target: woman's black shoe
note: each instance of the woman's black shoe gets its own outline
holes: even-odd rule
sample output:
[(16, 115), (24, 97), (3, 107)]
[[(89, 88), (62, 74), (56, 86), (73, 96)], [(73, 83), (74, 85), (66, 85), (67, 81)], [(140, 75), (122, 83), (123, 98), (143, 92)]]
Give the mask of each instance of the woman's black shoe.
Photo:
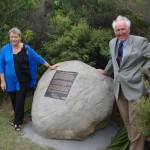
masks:
[(14, 125), (16, 131), (21, 131), (21, 125)]

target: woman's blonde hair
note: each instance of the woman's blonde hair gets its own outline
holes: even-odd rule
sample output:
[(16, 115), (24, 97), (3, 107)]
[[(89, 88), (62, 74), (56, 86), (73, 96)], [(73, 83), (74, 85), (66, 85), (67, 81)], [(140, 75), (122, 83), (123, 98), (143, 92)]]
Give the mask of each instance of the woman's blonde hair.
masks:
[(15, 27), (11, 29), (10, 29), (8, 33), (10, 36), (10, 33), (15, 33), (19, 35), (21, 38), (21, 30)]

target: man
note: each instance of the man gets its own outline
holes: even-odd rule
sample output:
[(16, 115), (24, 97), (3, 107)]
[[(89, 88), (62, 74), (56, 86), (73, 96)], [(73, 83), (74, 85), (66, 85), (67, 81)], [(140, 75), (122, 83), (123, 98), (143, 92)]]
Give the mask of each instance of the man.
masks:
[(144, 138), (136, 132), (135, 125), (134, 127), (135, 121), (138, 116), (135, 112), (133, 106), (136, 104), (140, 97), (145, 95), (146, 94), (146, 90), (144, 86), (144, 82), (140, 69), (148, 64), (150, 56), (150, 44), (146, 38), (138, 36), (130, 35), (130, 29), (131, 23), (129, 19), (125, 17), (121, 16), (119, 16), (113, 21), (112, 25), (116, 38), (112, 39), (109, 44), (111, 56), (111, 58), (108, 63), (105, 69), (104, 70), (100, 69), (97, 70), (102, 74), (106, 75), (110, 75), (114, 72), (114, 89), (116, 101), (122, 118), (127, 129), (128, 135), (128, 137), (131, 143), (130, 146), (129, 150), (144, 150)]

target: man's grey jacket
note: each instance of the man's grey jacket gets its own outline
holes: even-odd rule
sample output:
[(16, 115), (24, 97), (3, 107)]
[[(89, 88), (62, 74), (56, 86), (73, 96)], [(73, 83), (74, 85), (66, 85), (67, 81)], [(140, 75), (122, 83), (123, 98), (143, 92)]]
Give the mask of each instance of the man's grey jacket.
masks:
[(140, 98), (140, 97), (145, 95), (146, 89), (144, 85), (144, 79), (141, 73), (141, 68), (146, 67), (150, 67), (150, 60), (149, 62), (150, 56), (150, 44), (146, 38), (138, 36), (130, 35), (129, 34), (128, 41), (126, 48), (126, 51), (122, 62), (119, 69), (119, 67), (118, 64), (116, 60), (115, 49), (117, 41), (117, 38), (112, 39), (109, 44), (111, 56), (111, 58), (108, 63), (104, 71), (105, 76), (106, 75), (112, 75), (110, 74), (114, 73), (114, 90), (116, 99), (118, 99), (119, 89), (121, 87), (125, 97), (126, 97), (127, 100), (135, 100)]

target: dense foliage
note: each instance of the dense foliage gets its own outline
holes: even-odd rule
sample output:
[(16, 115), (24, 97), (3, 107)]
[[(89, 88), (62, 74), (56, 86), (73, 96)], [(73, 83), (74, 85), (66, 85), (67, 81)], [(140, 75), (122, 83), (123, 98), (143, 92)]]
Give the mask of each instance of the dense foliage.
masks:
[(145, 86), (147, 89), (147, 94), (146, 96), (141, 98), (135, 107), (136, 112), (138, 113), (140, 117), (136, 120), (136, 127), (139, 133), (143, 135), (145, 137), (150, 137), (150, 68), (144, 68), (141, 70), (143, 75), (145, 79)]
[(108, 57), (108, 45), (109, 41), (112, 37), (112, 33), (110, 29), (104, 29), (98, 28), (100, 29), (95, 29), (89, 26), (86, 21), (81, 19), (78, 23), (74, 24), (72, 22), (68, 16), (65, 17), (58, 15), (53, 20), (55, 25), (55, 29), (54, 33), (50, 37), (51, 40), (47, 41), (49, 42), (44, 42), (43, 47), (43, 49), (45, 49), (47, 60), (51, 60), (52, 63), (56, 63), (56, 62), (72, 60), (73, 59), (80, 60), (92, 66), (103, 66), (103, 68), (106, 63), (105, 59)]
[(114, 139), (113, 137), (111, 144), (104, 150), (125, 150), (129, 149), (130, 141), (128, 140), (128, 136), (125, 126), (122, 126), (115, 137)]

